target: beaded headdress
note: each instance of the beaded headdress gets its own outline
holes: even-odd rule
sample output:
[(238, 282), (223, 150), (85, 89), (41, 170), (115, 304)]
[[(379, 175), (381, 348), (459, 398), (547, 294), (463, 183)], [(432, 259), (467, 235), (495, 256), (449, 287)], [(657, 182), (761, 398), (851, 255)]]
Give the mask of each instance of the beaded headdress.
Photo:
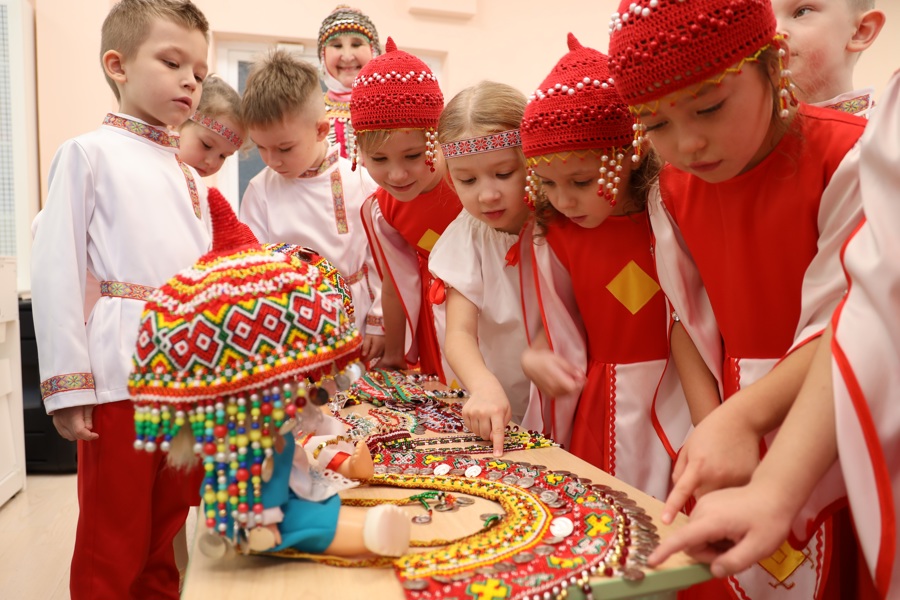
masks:
[[(365, 132), (382, 131), (401, 129), (423, 129), (426, 137), (426, 163), (434, 171), (434, 166), (437, 124), (444, 105), (443, 96), (436, 77), (422, 60), (406, 52), (398, 50), (393, 40), (388, 37), (384, 54), (368, 62), (354, 80), (350, 103), (351, 122), (357, 136)], [(358, 156), (357, 144), (348, 145), (348, 155), (355, 168)]]
[(538, 183), (532, 169), (540, 160), (551, 161), (557, 156), (582, 155), (588, 152), (601, 153), (601, 165), (598, 183), (598, 194), (614, 205), (617, 193), (622, 161), (632, 144), (633, 132), (633, 119), (626, 104), (621, 99), (608, 75), (607, 57), (598, 50), (584, 48), (571, 32), (568, 36), (569, 52), (563, 56), (537, 90), (528, 99), (521, 127), (522, 147), (530, 168), (526, 190), (532, 204), (536, 198)]
[(370, 18), (360, 10), (345, 4), (339, 4), (323, 21), (319, 30), (317, 46), (318, 58), (322, 60), (325, 48), (329, 41), (341, 35), (353, 35), (361, 38), (368, 42), (372, 49), (373, 56), (378, 56), (381, 52), (377, 29)]
[(210, 130), (226, 139), (231, 144), (236, 148), (240, 149), (244, 141), (237, 133), (214, 118), (203, 114), (196, 110), (190, 118), (191, 121)]
[(142, 317), (128, 387), (135, 405), (136, 449), (168, 451), (175, 436), (186, 427), (193, 437), (195, 454), (202, 458), (205, 478), (202, 491), (208, 528), (222, 536), (237, 535), (262, 521), (261, 489), (277, 435), (293, 417), (303, 421), (307, 399), (320, 405), (328, 401), (328, 393), (315, 385), (321, 379), (356, 371), (361, 349), (360, 334), (335, 298), (339, 296), (316, 267), (289, 255), (261, 248), (247, 228), (238, 222), (226, 200), (216, 190), (210, 190), (209, 199), (214, 235), (213, 249), (150, 295)]

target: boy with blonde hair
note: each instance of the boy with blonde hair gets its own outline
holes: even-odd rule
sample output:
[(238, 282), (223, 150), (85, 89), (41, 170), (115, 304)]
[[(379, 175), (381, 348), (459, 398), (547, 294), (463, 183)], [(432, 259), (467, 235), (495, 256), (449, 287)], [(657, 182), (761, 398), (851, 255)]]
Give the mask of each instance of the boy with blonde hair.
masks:
[(865, 116), (873, 105), (872, 88), (853, 89), (853, 72), (861, 53), (872, 45), (884, 25), (886, 15), (875, 8), (875, 0), (819, 0), (811, 4), (808, 0), (772, 0), (772, 6), (777, 20), (778, 32), (786, 34), (790, 57), (788, 62), (799, 98), (807, 103)]
[(274, 51), (256, 63), (249, 74), (242, 98), (242, 117), (250, 137), (267, 167), (252, 179), (242, 199), (239, 215), (261, 242), (284, 242), (312, 248), (334, 264), (350, 285), (355, 311), (356, 324), (360, 332), (364, 332), (363, 361), (381, 357), (383, 350), (383, 327), (381, 307), (381, 284), (361, 222), (360, 209), (364, 202), (378, 187), (365, 171), (352, 172), (351, 163), (340, 156), (338, 147), (328, 143), (329, 126), (316, 68), (284, 51)]
[[(70, 582), (71, 599), (178, 598), (179, 576), (173, 557), (173, 538), (184, 522), (192, 501), (196, 505), (202, 472), (168, 470), (160, 458), (134, 451), (134, 410), (126, 387), (145, 298), (176, 272), (191, 265), (210, 246), (206, 190), (196, 173), (177, 159), (178, 141), (166, 128), (180, 126), (195, 110), (207, 72), (208, 22), (199, 9), (188, 0), (122, 0), (112, 7), (102, 26), (100, 58), (104, 73), (119, 103), (119, 112), (107, 114), (99, 129), (64, 142), (51, 164), (47, 201), (35, 228), (32, 270), (33, 300), (44, 404), (61, 436), (78, 442), (78, 479), (79, 513)], [(85, 326), (83, 308), (87, 272), (99, 281), (101, 294)]]

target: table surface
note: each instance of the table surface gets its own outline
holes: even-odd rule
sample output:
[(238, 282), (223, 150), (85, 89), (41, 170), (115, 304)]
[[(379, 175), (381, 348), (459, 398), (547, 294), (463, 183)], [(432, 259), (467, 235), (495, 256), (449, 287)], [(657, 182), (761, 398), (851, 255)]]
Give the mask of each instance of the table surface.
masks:
[[(197, 541), (206, 530), (202, 518), (198, 524), (182, 593), (182, 600), (245, 600), (249, 597), (270, 598), (302, 597), (306, 600), (328, 600), (369, 598), (401, 600), (406, 596), (392, 568), (341, 568), (303, 561), (260, 556), (231, 556), (220, 559), (209, 558), (197, 549)], [(657, 569), (645, 569), (646, 577), (637, 583), (620, 578), (594, 577), (591, 581), (595, 597), (611, 600), (640, 597), (684, 588), (710, 578), (708, 568), (678, 552)], [(663, 506), (661, 502), (618, 480), (560, 448), (552, 447), (508, 452), (503, 459), (544, 465), (550, 470), (566, 470), (625, 492), (652, 517), (662, 540), (688, 518), (681, 514), (671, 526), (663, 525), (659, 518)], [(481, 513), (498, 511), (499, 504), (475, 496), (475, 505), (464, 510), (444, 513), (436, 512), (431, 525), (413, 525), (413, 539), (457, 538), (461, 531), (477, 532), (483, 524), (477, 518)], [(342, 497), (392, 498), (409, 497), (411, 489), (363, 486), (340, 493)], [(361, 404), (346, 410), (364, 415), (370, 406)], [(422, 511), (417, 503), (403, 508), (412, 516)], [(581, 591), (572, 589), (567, 598), (583, 598)]]

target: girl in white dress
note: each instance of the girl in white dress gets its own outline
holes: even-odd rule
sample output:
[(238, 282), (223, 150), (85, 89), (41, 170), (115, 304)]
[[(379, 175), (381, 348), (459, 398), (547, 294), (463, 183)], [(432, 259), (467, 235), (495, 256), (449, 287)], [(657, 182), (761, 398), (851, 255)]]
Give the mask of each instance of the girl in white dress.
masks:
[(494, 441), (494, 455), (502, 454), (504, 430), (510, 419), (520, 423), (528, 403), (529, 383), (520, 366), (520, 356), (527, 343), (521, 300), (518, 267), (518, 235), (529, 213), (524, 197), (526, 169), (518, 130), (526, 103), (524, 95), (508, 85), (485, 81), (462, 91), (446, 106), (439, 121), (438, 134), (452, 183), (465, 210), (449, 225), (433, 249), (429, 261), (429, 269), (437, 279), (430, 297), (434, 303), (446, 302), (447, 323), (444, 352), (450, 365), (471, 394), (462, 411), (466, 427), (484, 439)]

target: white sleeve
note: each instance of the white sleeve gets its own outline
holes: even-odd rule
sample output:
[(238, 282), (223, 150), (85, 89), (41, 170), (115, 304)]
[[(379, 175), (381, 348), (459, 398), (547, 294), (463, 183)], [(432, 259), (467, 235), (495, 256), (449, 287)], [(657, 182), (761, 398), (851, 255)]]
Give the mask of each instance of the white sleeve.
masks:
[(243, 222), (248, 225), (260, 243), (280, 242), (284, 240), (271, 240), (268, 229), (268, 224), (267, 205), (264, 190), (260, 190), (261, 185), (253, 178), (247, 188), (242, 199), (239, 212), (239, 219)]
[(35, 219), (31, 270), (33, 311), (38, 347), (42, 396), (48, 413), (64, 408), (97, 404), (83, 310), (86, 284), (88, 229), (95, 202), (94, 174), (87, 155), (77, 141), (69, 140), (58, 150), (51, 165), (47, 200), (39, 219)]

